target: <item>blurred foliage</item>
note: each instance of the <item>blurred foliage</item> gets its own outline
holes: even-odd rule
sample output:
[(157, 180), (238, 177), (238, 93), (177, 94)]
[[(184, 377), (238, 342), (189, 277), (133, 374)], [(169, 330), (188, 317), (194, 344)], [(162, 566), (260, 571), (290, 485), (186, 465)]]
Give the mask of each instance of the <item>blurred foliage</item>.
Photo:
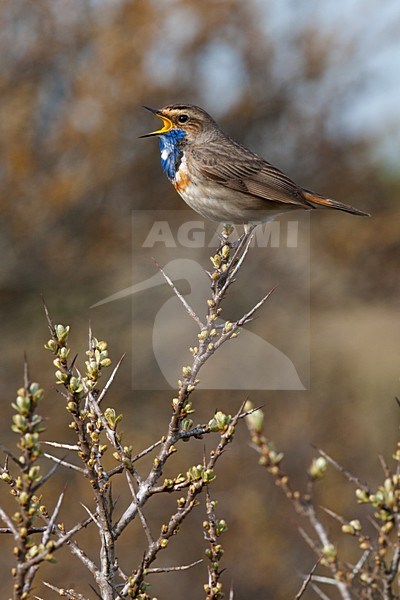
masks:
[[(376, 149), (391, 132), (378, 127), (354, 130), (351, 124), (372, 99), (372, 91), (383, 83), (369, 68), (381, 51), (397, 41), (400, 12), (391, 1), (393, 18), (382, 27), (382, 4), (375, 1), (317, 3), (222, 0), (3, 0), (0, 5), (2, 67), (0, 71), (0, 297), (3, 319), (1, 330), (3, 350), (0, 368), (2, 398), (12, 399), (25, 348), (33, 358), (33, 372), (39, 380), (46, 354), (38, 352), (38, 340), (46, 338), (39, 294), (43, 292), (53, 312), (84, 334), (90, 304), (131, 284), (131, 209), (182, 208), (182, 201), (162, 175), (155, 143), (136, 138), (149, 130), (150, 116), (140, 109), (141, 104), (158, 107), (167, 103), (187, 101), (206, 107), (228, 132), (288, 172), (298, 183), (374, 213), (370, 221), (329, 213), (312, 215), (312, 387), (311, 392), (252, 394), (253, 403), (267, 403), (273, 437), (286, 452), (295, 451), (294, 471), (309, 461), (308, 441), (316, 442), (342, 462), (359, 460), (361, 470), (374, 471), (369, 458), (359, 451), (345, 452), (353, 443), (379, 453), (382, 444), (395, 439), (391, 398), (398, 387), (399, 211), (400, 183), (392, 164), (389, 172)], [(286, 575), (302, 568), (303, 546), (290, 523), (282, 531), (273, 515), (283, 510), (272, 488), (237, 484), (228, 520), (242, 510), (249, 518), (232, 525), (226, 539), (225, 565), (234, 565), (238, 597), (290, 598), (300, 586)], [(170, 393), (161, 391), (151, 396), (135, 393), (132, 427), (143, 445), (164, 416)], [(97, 330), (112, 343), (116, 353), (130, 350), (130, 307), (128, 301), (111, 320), (96, 313)], [(230, 455), (228, 469), (243, 469), (254, 482), (260, 475), (243, 437)], [(116, 394), (126, 414), (132, 408), (128, 359)], [(228, 412), (242, 394), (220, 393), (206, 396)], [(336, 496), (337, 483), (333, 476), (330, 490), (341, 511), (347, 499)], [(258, 559), (260, 567), (257, 577), (249, 578), (247, 564)], [(192, 589), (192, 573), (182, 584), (182, 598)], [(282, 570), (276, 559), (282, 551), (288, 559)], [(58, 417), (59, 409), (55, 401), (48, 416)], [(244, 539), (249, 555), (243, 556)], [(279, 322), (270, 325), (279, 332)], [(148, 435), (142, 425), (149, 422)], [(227, 494), (221, 481), (220, 493)]]
[[(357, 68), (357, 30), (336, 36), (332, 29), (308, 22), (292, 31), (290, 39), (279, 40), (264, 24), (274, 7), (234, 0), (197, 2), (187, 0), (179, 2), (42, 0), (35, 2), (15, 0), (1, 3), (2, 29), (0, 44), (3, 66), (0, 78), (2, 167), (0, 180), (1, 208), (2, 282), (4, 286), (42, 282), (55, 274), (54, 249), (67, 269), (84, 254), (85, 260), (75, 276), (80, 280), (98, 276), (105, 264), (114, 264), (109, 255), (119, 244), (128, 247), (130, 234), (124, 223), (132, 208), (157, 208), (163, 195), (171, 208), (182, 206), (162, 177), (152, 177), (158, 168), (153, 145), (135, 138), (145, 129), (149, 119), (139, 108), (143, 102), (160, 106), (168, 102), (189, 100), (210, 107), (230, 133), (277, 161), (300, 181), (371, 209), (389, 200), (392, 191), (379, 175), (379, 167), (368, 158), (371, 139), (355, 139), (334, 133), (342, 112), (363, 82)], [(213, 87), (221, 88), (220, 78), (227, 89), (224, 96), (213, 97)]]

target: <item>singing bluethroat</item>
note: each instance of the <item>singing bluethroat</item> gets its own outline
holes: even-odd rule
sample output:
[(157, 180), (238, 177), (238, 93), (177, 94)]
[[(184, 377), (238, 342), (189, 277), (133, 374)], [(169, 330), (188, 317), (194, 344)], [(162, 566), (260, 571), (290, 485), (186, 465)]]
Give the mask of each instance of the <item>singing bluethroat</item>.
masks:
[(225, 134), (209, 114), (197, 106), (174, 104), (158, 110), (144, 106), (163, 121), (163, 128), (140, 137), (159, 136), (162, 167), (170, 181), (186, 203), (205, 218), (226, 223), (245, 224), (268, 221), (285, 212), (298, 209), (331, 208), (357, 215), (370, 216), (361, 210), (300, 187), (279, 169)]

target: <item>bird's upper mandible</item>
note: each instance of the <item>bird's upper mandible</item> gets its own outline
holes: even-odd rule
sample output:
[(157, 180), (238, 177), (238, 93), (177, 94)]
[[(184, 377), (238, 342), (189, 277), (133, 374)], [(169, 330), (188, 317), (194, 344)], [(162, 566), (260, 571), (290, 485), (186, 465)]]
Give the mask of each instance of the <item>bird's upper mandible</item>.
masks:
[(203, 139), (207, 139), (218, 133), (220, 130), (217, 124), (208, 113), (199, 107), (192, 105), (175, 104), (167, 106), (161, 109), (155, 109), (145, 106), (145, 108), (160, 118), (163, 122), (163, 127), (160, 129), (139, 137), (148, 137), (168, 134), (173, 130), (183, 132), (189, 141), (196, 141), (201, 143)]

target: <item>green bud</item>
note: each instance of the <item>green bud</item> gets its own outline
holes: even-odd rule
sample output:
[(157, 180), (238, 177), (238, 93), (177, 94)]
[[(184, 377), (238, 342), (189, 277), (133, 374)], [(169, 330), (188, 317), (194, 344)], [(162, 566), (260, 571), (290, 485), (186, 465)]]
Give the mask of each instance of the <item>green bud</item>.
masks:
[(25, 432), (25, 431), (27, 427), (27, 421), (25, 417), (25, 416), (18, 414), (14, 414), (12, 418), (14, 425), (12, 425), (12, 429), (14, 432), (21, 433)]
[(337, 555), (337, 550), (333, 543), (328, 543), (327, 545), (322, 548), (322, 553), (324, 557), (329, 561), (327, 562), (332, 562), (336, 559)]
[(64, 361), (67, 359), (70, 353), (70, 349), (69, 349), (65, 347), (61, 347), (59, 351), (59, 357)]
[(367, 503), (370, 501), (370, 497), (364, 490), (360, 489), (356, 489), (356, 490), (355, 494), (357, 498), (359, 503)]
[(29, 501), (30, 497), (28, 493), (26, 492), (22, 492), (19, 494), (18, 501), (21, 506), (25, 506)]
[(341, 528), (342, 532), (346, 534), (355, 535), (355, 531), (354, 527), (353, 527), (349, 524), (343, 524)]
[(387, 521), (383, 526), (382, 524), (381, 530), (383, 534), (387, 535), (392, 531), (394, 527), (394, 523), (393, 520), (389, 520), (391, 521)]
[(229, 257), (230, 253), (231, 250), (229, 245), (224, 245), (221, 251), (221, 254), (224, 259), (227, 259)]
[(361, 531), (362, 527), (360, 521), (357, 519), (353, 519), (355, 520), (351, 520), (349, 524), (357, 531)]
[(227, 429), (232, 417), (223, 413), (222, 411), (217, 411), (214, 416), (209, 422), (208, 424), (210, 431), (215, 432), (223, 432)]
[(203, 470), (201, 476), (202, 480), (206, 483), (209, 483), (215, 479), (216, 477), (213, 470), (211, 469), (205, 469), (207, 470)]
[(12, 482), (12, 479), (8, 472), (3, 472), (0, 477), (4, 482), (9, 484), (10, 483)]
[(71, 392), (75, 393), (79, 393), (83, 391), (83, 385), (80, 379), (76, 377), (71, 377), (69, 383), (69, 388)]
[(201, 479), (202, 477), (203, 468), (202, 465), (198, 465), (192, 467), (188, 469), (187, 474), (187, 479), (190, 481), (197, 481)]
[(184, 418), (181, 423), (181, 431), (186, 431), (190, 430), (193, 426), (193, 420), (189, 418)]
[(112, 408), (107, 408), (104, 412), (104, 416), (110, 428), (110, 429), (115, 430), (116, 427), (123, 417), (123, 415), (121, 414), (117, 415), (115, 410)]
[(50, 339), (44, 346), (45, 348), (54, 353), (57, 353), (59, 347), (57, 343), (52, 339)]
[(226, 522), (224, 519), (220, 519), (222, 520), (216, 520), (216, 530), (217, 536), (221, 535), (222, 534), (229, 530), (228, 529)]
[[(261, 433), (263, 428), (264, 414), (262, 410), (258, 409), (245, 417), (248, 427), (251, 432)], [(254, 405), (249, 401), (247, 401), (244, 407), (244, 411), (248, 411), (252, 409)]]
[(217, 254), (212, 257), (210, 257), (210, 261), (211, 261), (215, 269), (219, 269), (221, 265), (221, 256), (220, 256)]
[(65, 383), (68, 379), (68, 374), (64, 373), (60, 370), (57, 370), (55, 373), (56, 379), (58, 380), (57, 382), (58, 384), (63, 383)]
[(69, 331), (70, 330), (70, 326), (64, 326), (60, 324), (59, 324), (55, 326), (55, 333), (58, 341), (60, 342), (64, 342), (67, 340)]
[(191, 376), (192, 370), (190, 366), (186, 366), (182, 368), (182, 373), (184, 378), (187, 378)]
[(224, 332), (228, 332), (232, 330), (233, 325), (230, 321), (226, 321), (224, 327)]
[(319, 480), (323, 478), (326, 472), (328, 464), (325, 458), (321, 456), (313, 459), (308, 472), (312, 479)]

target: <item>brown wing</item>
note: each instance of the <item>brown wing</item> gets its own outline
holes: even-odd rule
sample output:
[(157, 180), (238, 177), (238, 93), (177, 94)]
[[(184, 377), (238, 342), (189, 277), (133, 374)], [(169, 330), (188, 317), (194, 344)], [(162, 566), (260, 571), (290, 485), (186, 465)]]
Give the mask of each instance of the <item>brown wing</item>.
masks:
[(206, 147), (196, 148), (193, 152), (196, 166), (203, 176), (228, 188), (251, 195), (257, 199), (289, 204), (305, 208), (315, 208), (326, 207), (364, 216), (369, 216), (369, 214), (350, 205), (342, 203), (302, 188), (296, 184), (280, 170), (230, 138), (224, 138), (213, 143)]
[(302, 195), (302, 189), (297, 185), (280, 170), (232, 140), (224, 140), (225, 144), (211, 145), (206, 148), (196, 148), (195, 154), (196, 164), (202, 175), (231, 189), (245, 193), (261, 199), (303, 206), (309, 206)]

